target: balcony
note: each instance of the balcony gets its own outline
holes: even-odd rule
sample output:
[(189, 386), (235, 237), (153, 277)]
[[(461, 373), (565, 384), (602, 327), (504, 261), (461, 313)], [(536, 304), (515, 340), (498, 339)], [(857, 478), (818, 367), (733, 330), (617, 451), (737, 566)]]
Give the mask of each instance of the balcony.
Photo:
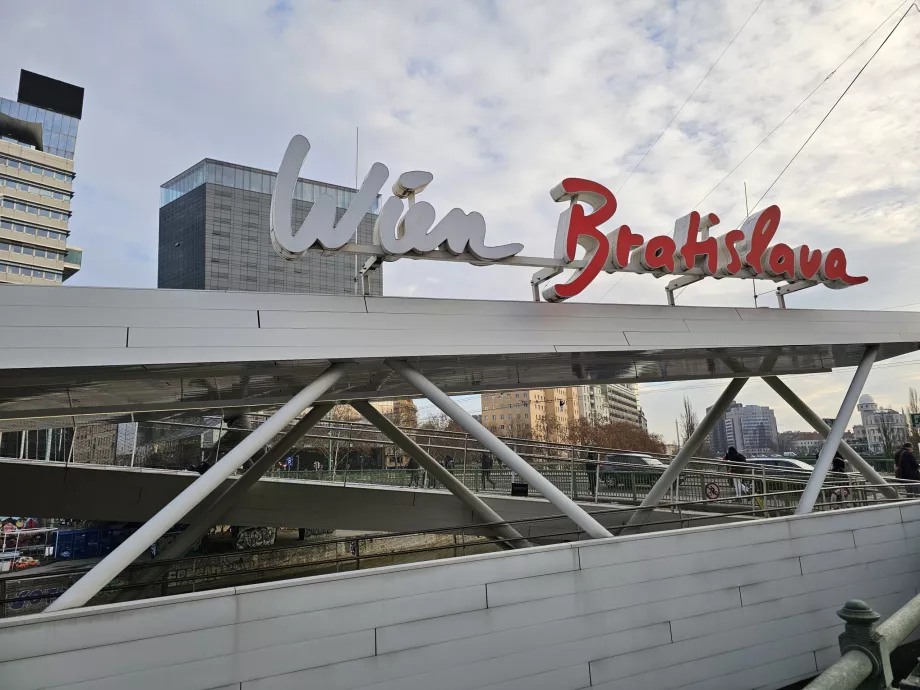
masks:
[(68, 246), (66, 249), (66, 253), (64, 259), (64, 264), (63, 281), (68, 279), (81, 269), (82, 261), (82, 249)]

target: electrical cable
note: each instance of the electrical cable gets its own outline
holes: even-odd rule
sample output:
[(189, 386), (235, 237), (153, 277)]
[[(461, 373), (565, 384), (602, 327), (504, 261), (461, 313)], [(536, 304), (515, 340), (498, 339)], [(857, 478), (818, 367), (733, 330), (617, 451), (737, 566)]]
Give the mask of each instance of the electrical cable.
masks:
[(920, 7), (915, 3), (908, 8), (889, 33), (850, 82), (848, 85), (804, 142), (758, 200), (751, 208), (756, 208), (771, 190), (796, 159), (801, 152), (815, 135), (821, 127), (865, 70), (891, 37), (912, 9), (916, 9), (920, 12)]
[(809, 94), (788, 114), (709, 191), (693, 208), (697, 208), (746, 162), (751, 155), (770, 138), (825, 84), (831, 79), (837, 71), (843, 67), (868, 41), (874, 35), (887, 23), (908, 0), (903, 0), (850, 54), (819, 82)]
[(761, 0), (709, 68), (702, 78), (667, 124), (624, 181), (616, 191), (617, 195), (622, 190), (651, 152), (696, 93), (725, 54), (760, 8), (765, 0)]
[(597, 302), (598, 303), (602, 302), (603, 300), (613, 289), (625, 277), (626, 273), (622, 273), (619, 277), (608, 289), (601, 298), (598, 299)]

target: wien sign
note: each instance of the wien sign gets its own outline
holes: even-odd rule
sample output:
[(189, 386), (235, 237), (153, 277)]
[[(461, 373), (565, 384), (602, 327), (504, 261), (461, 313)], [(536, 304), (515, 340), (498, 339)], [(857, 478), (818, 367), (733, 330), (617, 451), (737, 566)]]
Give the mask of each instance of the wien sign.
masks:
[[(567, 178), (549, 192), (553, 200), (570, 204), (559, 216), (553, 259), (521, 257), (522, 243), (487, 246), (484, 216), (454, 208), (438, 221), (432, 204), (415, 199), (433, 180), (432, 173), (417, 171), (402, 173), (392, 187), (392, 194), (382, 206), (374, 229), (373, 246), (354, 243), (359, 223), (370, 210), (390, 176), (386, 165), (374, 163), (345, 214), (336, 222), (336, 200), (329, 194), (320, 194), (296, 233), (292, 221), (292, 201), (296, 183), (311, 146), (300, 134), (291, 140), (280, 166), (271, 205), (271, 238), (276, 251), (286, 259), (297, 259), (309, 250), (344, 251), (390, 261), (405, 258), (462, 261), (479, 265), (503, 264), (540, 267), (545, 270), (535, 276), (534, 286), (568, 269), (575, 270), (567, 281), (544, 287), (541, 294), (546, 301), (560, 302), (580, 294), (602, 272), (650, 273), (656, 277), (675, 276), (687, 283), (707, 277), (765, 279), (803, 287), (820, 284), (837, 290), (868, 281), (866, 277), (849, 275), (845, 252), (837, 247), (826, 251), (772, 242), (780, 223), (780, 209), (776, 204), (753, 214), (739, 227), (719, 236), (710, 236), (710, 230), (721, 222), (715, 214), (700, 215), (696, 210), (677, 220), (672, 234), (646, 238), (623, 225), (606, 234), (599, 228), (613, 217), (618, 206), (614, 194), (600, 183), (580, 178)], [(576, 259), (578, 247), (584, 249), (584, 258)]]

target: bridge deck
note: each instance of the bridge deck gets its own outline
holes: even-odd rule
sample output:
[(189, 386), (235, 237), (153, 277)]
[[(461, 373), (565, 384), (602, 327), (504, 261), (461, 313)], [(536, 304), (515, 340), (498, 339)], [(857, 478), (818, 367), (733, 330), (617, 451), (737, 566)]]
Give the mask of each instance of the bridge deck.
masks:
[(881, 343), (880, 360), (917, 350), (920, 339), (920, 313), (759, 309), (447, 300), (78, 287), (66, 289), (8, 285), (0, 294), (0, 420), (60, 415), (262, 406), (284, 403), (333, 361), (352, 362), (348, 375), (323, 397), (330, 400), (414, 396), (418, 393), (384, 364), (386, 357), (408, 359), (442, 390), (451, 393), (592, 383), (655, 381), (816, 372), (857, 364), (868, 343)]

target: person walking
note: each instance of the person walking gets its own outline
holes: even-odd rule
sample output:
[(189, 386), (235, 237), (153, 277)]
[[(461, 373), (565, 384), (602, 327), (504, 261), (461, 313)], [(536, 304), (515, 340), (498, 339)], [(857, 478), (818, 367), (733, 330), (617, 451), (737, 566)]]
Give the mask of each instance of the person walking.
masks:
[(907, 488), (907, 494), (910, 496), (920, 496), (920, 466), (914, 453), (911, 443), (905, 443), (900, 458), (900, 479), (906, 480), (912, 483)]
[(590, 453), (586, 451), (585, 454), (584, 469), (588, 479), (589, 494), (592, 498), (596, 495), (597, 483), (597, 471), (599, 466), (599, 462), (590, 459)]
[(835, 488), (830, 492), (831, 503), (841, 503), (849, 497), (849, 490), (845, 484), (847, 482), (846, 469), (846, 462), (838, 451), (834, 455), (830, 472)]
[(901, 447), (896, 450), (894, 454), (894, 474), (895, 478), (902, 478), (900, 472), (900, 460), (904, 450), (912, 445), (909, 443), (904, 443)]
[(410, 457), (406, 466), (409, 471), (409, 477), (408, 486), (414, 486), (419, 489), (419, 477), (420, 469), (416, 460)]
[(485, 484), (487, 480), (490, 484), (494, 490), (497, 487), (491, 478), (491, 473), (493, 465), (493, 459), (491, 453), (487, 452), (483, 452), (480, 456), (480, 478), (481, 490), (485, 491)]
[(735, 496), (739, 497), (748, 492), (747, 488), (743, 482), (743, 478), (747, 471), (743, 464), (746, 463), (746, 458), (743, 454), (739, 453), (735, 447), (731, 445), (723, 459), (723, 461), (730, 463), (729, 472), (732, 476), (732, 480)]

